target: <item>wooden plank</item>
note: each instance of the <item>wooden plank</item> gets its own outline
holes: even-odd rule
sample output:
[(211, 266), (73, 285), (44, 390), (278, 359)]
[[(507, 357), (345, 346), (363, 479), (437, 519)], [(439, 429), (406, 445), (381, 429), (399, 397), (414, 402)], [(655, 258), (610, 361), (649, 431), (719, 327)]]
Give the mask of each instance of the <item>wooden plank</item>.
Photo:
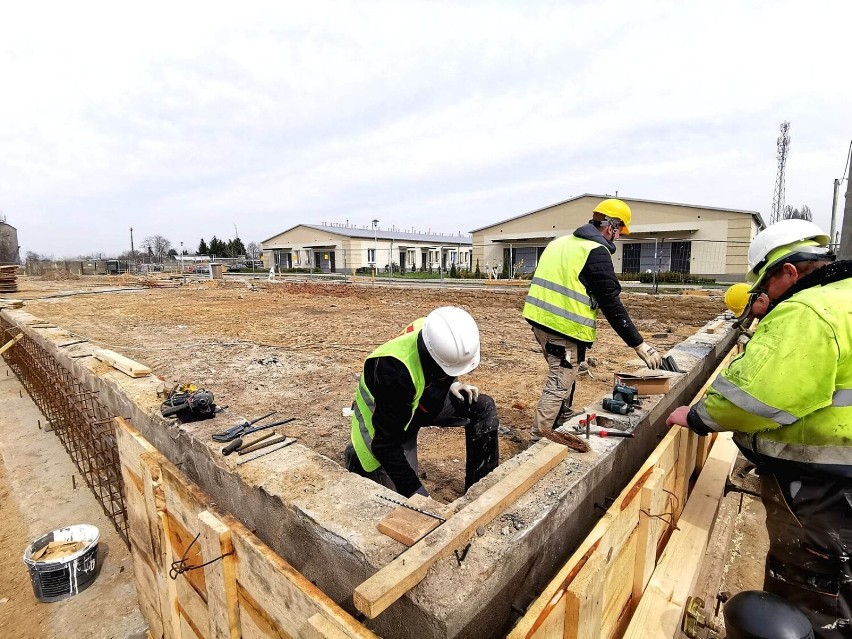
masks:
[(533, 632), (530, 639), (553, 639), (557, 638), (561, 639), (565, 635), (567, 609), (566, 602), (566, 590), (560, 590), (549, 603), (549, 613), (541, 624)]
[(709, 325), (704, 331), (710, 334), (715, 334), (723, 331), (725, 327), (726, 322), (723, 318), (722, 320), (718, 320)]
[(164, 638), (170, 639), (181, 639), (180, 615), (178, 610), (176, 589), (173, 581), (167, 577), (171, 562), (171, 555), (168, 539), (167, 517), (165, 511), (165, 500), (160, 482), (160, 467), (157, 461), (159, 453), (143, 453), (140, 458), (141, 464), (141, 473), (153, 549), (154, 557), (157, 562), (157, 591), (159, 598)]
[(209, 612), (210, 637), (217, 639), (239, 639), (240, 635), (239, 608), (236, 578), (236, 559), (231, 538), (230, 528), (208, 510), (201, 513), (198, 517), (201, 535), (200, 539), (204, 563), (213, 561), (204, 568), (208, 597), (207, 603)]
[(99, 360), (105, 362), (131, 377), (143, 377), (148, 375), (152, 372), (150, 368), (133, 360), (107, 349), (95, 349), (93, 355)]
[(232, 540), (237, 558), (236, 564), (241, 626), (245, 637), (247, 629), (262, 632), (265, 623), (279, 633), (267, 636), (297, 636), (308, 619), (318, 612), (334, 620), (351, 634), (360, 639), (377, 639), (376, 635), (357, 622), (305, 577), (263, 543), (240, 522), (231, 516), (221, 516), (232, 532)]
[(602, 552), (595, 552), (566, 590), (565, 598), (566, 602), (565, 626), (563, 636), (569, 639), (596, 639), (602, 636), (600, 632), (603, 601), (603, 588), (606, 565), (606, 554)]
[(0, 356), (16, 344), (20, 340), (24, 337), (24, 333), (20, 333), (4, 344), (0, 349)]
[[(412, 510), (400, 505), (380, 521), (377, 525), (377, 529), (384, 534), (402, 543), (407, 546), (411, 546), (442, 523), (436, 518)], [(449, 510), (446, 506), (426, 496), (414, 494), (404, 502), (414, 507), (431, 512), (446, 518)]]
[(737, 455), (737, 449), (728, 433), (719, 436), (678, 523), (679, 529), (674, 532), (648, 585), (625, 635), (625, 639), (673, 638), (679, 630), (686, 601), (694, 585), (723, 492), (725, 484)]
[(354, 593), (354, 606), (369, 618), (374, 618), (423, 579), (431, 566), (437, 561), (465, 542), (474, 534), (477, 527), (487, 524), (538, 480), (568, 456), (568, 449), (561, 445), (549, 443), (496, 484), (438, 528), (357, 587)]
[(657, 544), (660, 537), (660, 529), (667, 525), (663, 519), (670, 519), (673, 515), (666, 515), (665, 507), (669, 500), (663, 489), (668, 469), (658, 465), (654, 470), (651, 478), (642, 489), (640, 500), (640, 515), (637, 536), (636, 562), (633, 571), (632, 596), (634, 610), (637, 605), (652, 574), (656, 564), (657, 552)]
[[(166, 514), (168, 527), (167, 528), (169, 545), (172, 553), (172, 563), (185, 558), (185, 563), (189, 566), (199, 565), (203, 563), (201, 546), (195, 539), (195, 535), (184, 527), (177, 519), (173, 517), (171, 511)], [(177, 581), (187, 580), (206, 604), (207, 598), (207, 589), (204, 571), (199, 569), (187, 571), (178, 576)]]
[(192, 586), (190, 582), (182, 577), (190, 573), (185, 573), (179, 576), (174, 581), (178, 604), (178, 609), (181, 617), (186, 619), (196, 635), (203, 639), (209, 637), (209, 631), (208, 608), (206, 603)]
[(315, 613), (308, 621), (300, 636), (306, 639), (354, 639), (354, 637), (332, 620), (328, 618), (321, 613)]
[(657, 447), (649, 456), (625, 488), (577, 549), (530, 607), (527, 612), (510, 632), (509, 639), (530, 639), (540, 636), (537, 630), (547, 623), (548, 616), (556, 609), (554, 602), (558, 602), (560, 594), (569, 586), (578, 573), (593, 554), (597, 552), (603, 537), (617, 513), (626, 508), (637, 498), (645, 484), (651, 477), (655, 468), (659, 465), (668, 468), (675, 463), (681, 428), (676, 426), (671, 428)]

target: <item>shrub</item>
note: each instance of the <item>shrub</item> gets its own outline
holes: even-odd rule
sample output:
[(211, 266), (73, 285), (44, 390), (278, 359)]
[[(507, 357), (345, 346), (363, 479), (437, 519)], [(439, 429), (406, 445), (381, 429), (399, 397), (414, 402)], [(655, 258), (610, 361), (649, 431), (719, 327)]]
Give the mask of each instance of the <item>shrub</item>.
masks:
[(473, 275), (474, 279), (481, 279), (482, 277), (480, 266), (479, 259), (477, 259), (475, 269)]
[[(694, 284), (716, 284), (715, 278), (709, 278), (697, 276), (689, 274), (666, 271), (657, 273), (656, 282), (661, 283)], [(638, 280), (642, 283), (654, 283), (654, 273), (641, 273)]]

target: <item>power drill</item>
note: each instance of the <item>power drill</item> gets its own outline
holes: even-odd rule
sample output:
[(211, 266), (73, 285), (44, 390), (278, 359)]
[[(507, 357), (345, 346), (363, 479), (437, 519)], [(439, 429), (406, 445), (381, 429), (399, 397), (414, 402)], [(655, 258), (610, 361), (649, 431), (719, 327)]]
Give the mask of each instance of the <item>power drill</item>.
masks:
[(629, 404), (619, 399), (611, 398), (604, 398), (602, 401), (602, 405), (603, 409), (609, 412), (624, 415), (630, 413), (635, 409), (634, 405)]
[(609, 412), (625, 415), (632, 412), (641, 402), (637, 388), (628, 385), (620, 384), (615, 384), (612, 393), (612, 398), (604, 398), (602, 402), (603, 409)]
[(623, 384), (615, 384), (613, 388), (612, 395), (613, 399), (617, 400), (629, 405), (640, 405), (638, 388)]

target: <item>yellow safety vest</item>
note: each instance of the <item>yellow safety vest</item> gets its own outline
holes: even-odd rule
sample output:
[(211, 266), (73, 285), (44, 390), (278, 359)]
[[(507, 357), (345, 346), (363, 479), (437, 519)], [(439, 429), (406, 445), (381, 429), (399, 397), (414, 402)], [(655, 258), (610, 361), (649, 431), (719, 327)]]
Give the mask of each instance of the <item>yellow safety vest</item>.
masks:
[[(425, 377), (417, 345), (418, 337), (422, 328), (425, 318), (420, 318), (409, 325), (401, 335), (380, 346), (369, 355), (365, 361), (380, 357), (394, 357), (404, 364), (415, 386), (415, 394), (411, 404), (411, 412), (403, 430), (407, 430), (419, 404), (425, 388)], [(375, 400), (364, 380), (363, 370), (355, 396), (354, 410), (351, 419), (351, 441), (361, 464), (365, 471), (372, 472), (381, 466), (371, 450), (372, 440), (374, 436), (373, 417), (375, 409)]]
[(800, 291), (774, 308), (760, 323), (744, 354), (740, 355), (712, 384), (705, 399), (695, 405), (698, 415), (709, 429), (735, 431), (735, 441), (755, 452), (769, 457), (804, 463), (852, 466), (852, 279), (844, 279)]
[(534, 274), (523, 310), (523, 317), (563, 335), (585, 342), (594, 342), (596, 338), (596, 322), (598, 308), (579, 279), (579, 275), (593, 249), (601, 247), (599, 243), (572, 235), (556, 238), (545, 248)]

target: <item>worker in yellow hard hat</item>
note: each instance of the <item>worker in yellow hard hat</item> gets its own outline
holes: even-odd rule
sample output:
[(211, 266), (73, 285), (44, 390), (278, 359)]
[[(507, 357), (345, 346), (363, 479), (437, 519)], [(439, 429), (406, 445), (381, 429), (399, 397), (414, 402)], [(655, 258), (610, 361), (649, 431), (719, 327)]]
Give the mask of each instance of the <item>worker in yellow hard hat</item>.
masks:
[(621, 287), (614, 270), (612, 256), (616, 249), (614, 241), (630, 232), (631, 210), (626, 202), (616, 199), (605, 199), (594, 207), (591, 221), (569, 234), (551, 241), (540, 257), (523, 307), (523, 316), (530, 324), (547, 363), (548, 376), (537, 406), (531, 433), (531, 441), (536, 441), (575, 414), (572, 404), (577, 370), (596, 338), (596, 319), (600, 310), (622, 340), (636, 351), (649, 368), (660, 368), (662, 357), (654, 347), (646, 343), (633, 323), (620, 299)]
[(796, 605), (810, 618), (817, 639), (849, 639), (852, 617), (852, 401), (852, 260), (835, 261), (829, 246), (829, 236), (811, 221), (793, 219), (775, 222), (754, 239), (748, 253), (752, 315), (763, 295), (770, 304), (746, 349), (711, 384), (705, 397), (693, 406), (680, 406), (667, 418), (667, 424), (687, 426), (700, 435), (728, 431), (745, 456), (757, 465), (770, 543), (766, 561), (764, 589)]
[[(761, 291), (751, 292), (752, 285), (747, 283), (737, 283), (728, 288), (724, 296), (724, 301), (727, 307), (736, 317), (735, 327), (741, 327), (748, 319), (760, 319), (768, 312), (770, 304), (769, 297)], [(744, 329), (746, 340), (752, 336), (752, 332)]]

